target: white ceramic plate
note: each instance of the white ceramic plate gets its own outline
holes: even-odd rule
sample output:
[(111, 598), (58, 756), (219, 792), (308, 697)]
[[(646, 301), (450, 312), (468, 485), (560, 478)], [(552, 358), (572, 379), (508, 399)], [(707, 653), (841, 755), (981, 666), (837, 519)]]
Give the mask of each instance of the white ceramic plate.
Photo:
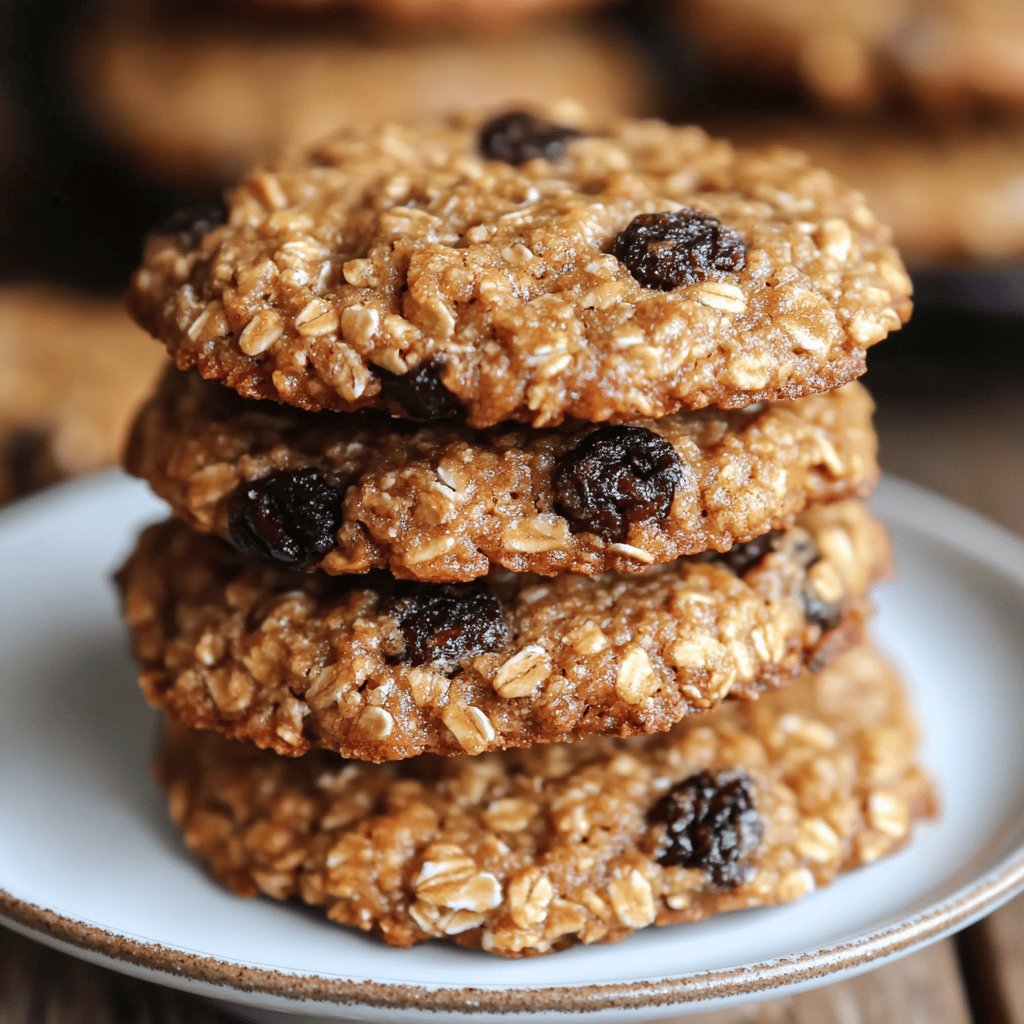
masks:
[(880, 589), (877, 636), (907, 671), (927, 737), (925, 759), (940, 783), (945, 809), (941, 822), (923, 828), (904, 854), (850, 875), (795, 905), (728, 916), (707, 923), (643, 932), (618, 945), (578, 948), (550, 957), (510, 962), (437, 944), (399, 951), (327, 923), (301, 907), (235, 898), (219, 888), (185, 855), (148, 773), (154, 720), (136, 690), (109, 575), (127, 552), (139, 524), (161, 516), (160, 506), (137, 484), (110, 473), (22, 502), (0, 516), (0, 918), (25, 933), (113, 968), (230, 1002), (255, 1020), (278, 1020), (280, 1014), (366, 1021), (461, 1020), (471, 1011), (482, 1020), (560, 1021), (586, 1008), (594, 1021), (653, 1020), (821, 983), (867, 968), (963, 926), (1024, 888), (1024, 684), (1024, 543), (967, 512), (905, 484), (888, 482), (876, 503), (893, 528), (899, 577)]

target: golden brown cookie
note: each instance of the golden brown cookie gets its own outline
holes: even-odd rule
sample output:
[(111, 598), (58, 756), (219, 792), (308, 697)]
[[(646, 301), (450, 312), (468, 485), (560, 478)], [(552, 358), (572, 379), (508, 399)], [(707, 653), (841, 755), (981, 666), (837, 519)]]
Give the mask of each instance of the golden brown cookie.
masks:
[(757, 82), (797, 83), (818, 99), (830, 104), (864, 109), (897, 95), (938, 111), (982, 105), (1019, 109), (1024, 101), (1024, 6), (1017, 0), (731, 0), (678, 0), (677, 5), (687, 32), (708, 58), (731, 75)]
[(82, 35), (75, 68), (80, 98), (93, 125), (124, 160), (159, 182), (190, 190), (215, 191), (286, 146), (314, 141), (348, 124), (429, 115), (468, 103), (493, 106), (539, 102), (564, 94), (585, 98), (595, 109), (618, 113), (647, 113), (652, 103), (653, 77), (628, 38), (612, 29), (573, 21), (509, 31), (478, 39), (449, 34), (436, 38), (364, 38), (344, 25), (277, 24), (226, 17), (184, 17), (174, 3), (167, 18), (146, 9), (111, 10)]
[(470, 31), (506, 31), (524, 22), (543, 16), (596, 7), (607, 0), (234, 0), (238, 5), (260, 7), (279, 12), (311, 14), (358, 8), (365, 14), (386, 22), (395, 22), (404, 27), (415, 27), (450, 33)]
[(4, 368), (0, 378), (0, 500), (9, 499), (64, 476), (85, 472), (117, 462), (130, 418), (152, 382), (162, 360), (116, 300), (96, 300), (84, 294), (43, 285), (8, 285), (0, 290), (0, 355)]
[(431, 119), (351, 131), (268, 170), (254, 171), (231, 194), (228, 208), (185, 215), (151, 236), (128, 298), (134, 314), (184, 368), (195, 366), (247, 397), (272, 398), (310, 410), (378, 408), (419, 420), (462, 416), (475, 428), (514, 418), (549, 427), (569, 418), (625, 422), (711, 405), (729, 408), (831, 390), (863, 372), (867, 350), (910, 315), (909, 280), (888, 235), (859, 197), (794, 152), (742, 153), (696, 129), (625, 119), (602, 119), (555, 106), (539, 114)]
[(364, 765), (320, 751), (293, 761), (212, 735), (169, 726), (158, 768), (173, 818), (188, 846), (222, 882), (240, 894), (295, 898), (323, 908), (331, 920), (370, 931), (398, 947), (440, 937), (509, 958), (551, 952), (578, 943), (615, 941), (643, 927), (701, 920), (717, 913), (792, 901), (830, 883), (837, 873), (876, 861), (907, 843), (915, 820), (935, 814), (933, 786), (917, 764), (918, 731), (896, 673), (879, 655), (862, 648), (849, 652), (820, 674), (752, 702), (735, 702), (693, 718), (658, 736), (621, 739), (594, 737), (575, 744), (442, 760), (426, 756), (396, 765)]
[[(511, 424), (480, 432), (450, 423), (416, 425), (374, 414), (308, 413), (271, 403), (246, 401), (215, 383), (169, 368), (136, 422), (126, 457), (127, 469), (146, 480), (192, 528), (231, 540), (238, 547), (293, 567), (317, 567), (334, 575), (383, 569), (400, 578), (457, 583), (486, 575), (492, 566), (552, 576), (564, 571), (641, 573), (648, 565), (739, 543), (787, 526), (809, 505), (867, 493), (877, 477), (871, 398), (858, 383), (824, 395), (727, 412), (709, 409), (621, 427), (575, 424), (539, 432)], [(305, 524), (312, 501), (319, 517), (313, 532)]]
[(140, 683), (147, 698), (187, 726), (208, 728), (295, 756), (319, 745), (353, 758), (382, 761), (428, 753), (460, 754), (576, 739), (593, 733), (632, 734), (659, 731), (730, 696), (751, 697), (825, 661), (859, 635), (867, 610), (867, 588), (889, 565), (884, 530), (860, 502), (852, 500), (809, 510), (785, 533), (769, 534), (724, 555), (693, 556), (634, 577), (561, 575), (553, 580), (498, 572), (479, 584), (397, 584), (389, 577), (333, 577), (295, 573), (241, 556), (226, 544), (171, 522), (149, 528), (119, 576), (125, 614), (141, 666)]
[(804, 150), (814, 160), (864, 191), (870, 205), (892, 229), (901, 252), (912, 264), (923, 265), (964, 259), (993, 261), (1014, 259), (1024, 255), (1024, 126), (1013, 122), (987, 122), (974, 125), (930, 125), (904, 119), (802, 119), (760, 116), (719, 124), (723, 134), (743, 145), (785, 144)]

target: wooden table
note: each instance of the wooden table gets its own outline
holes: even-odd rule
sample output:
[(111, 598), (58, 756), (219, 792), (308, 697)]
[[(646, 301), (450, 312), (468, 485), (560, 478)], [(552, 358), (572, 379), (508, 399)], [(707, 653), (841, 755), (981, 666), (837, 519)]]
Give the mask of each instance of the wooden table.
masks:
[[(1024, 1024), (1024, 897), (962, 934), (867, 975), (797, 996), (686, 1019), (697, 1024)], [(977, 509), (1024, 534), (1024, 387), (948, 402), (880, 402), (879, 425), (886, 467)], [(228, 1024), (228, 1018), (194, 998), (115, 974), (54, 952), (0, 929), (0, 1024)]]

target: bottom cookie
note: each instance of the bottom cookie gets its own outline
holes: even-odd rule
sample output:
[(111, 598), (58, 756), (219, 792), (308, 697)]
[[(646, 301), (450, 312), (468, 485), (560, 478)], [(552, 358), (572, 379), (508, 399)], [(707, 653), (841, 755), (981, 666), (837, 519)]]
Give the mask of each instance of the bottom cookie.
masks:
[(915, 820), (936, 812), (932, 786), (916, 762), (917, 730), (896, 672), (877, 654), (863, 647), (842, 656), (828, 669), (754, 701), (732, 703), (688, 720), (664, 735), (623, 739), (599, 737), (568, 744), (450, 759), (427, 755), (398, 764), (369, 765), (320, 751), (292, 760), (222, 737), (169, 725), (157, 768), (174, 818), (188, 845), (228, 887), (243, 895), (263, 894), (323, 906), (330, 919), (376, 933), (399, 947), (439, 937), (508, 957), (552, 952), (574, 944), (617, 940), (642, 927), (699, 920), (721, 912), (792, 901), (832, 881), (838, 872), (874, 861), (906, 844)]

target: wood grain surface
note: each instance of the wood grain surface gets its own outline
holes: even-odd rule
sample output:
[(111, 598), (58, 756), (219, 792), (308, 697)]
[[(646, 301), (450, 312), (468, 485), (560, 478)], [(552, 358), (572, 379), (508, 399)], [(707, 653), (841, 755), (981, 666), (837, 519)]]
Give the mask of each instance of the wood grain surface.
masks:
[(971, 994), (975, 1019), (981, 1024), (1024, 1024), (1024, 896), (963, 934), (957, 941), (967, 988)]
[(972, 1024), (971, 1013), (960, 975), (956, 951), (952, 942), (945, 942), (926, 949), (903, 960), (850, 980), (791, 997), (752, 1004), (739, 1009), (676, 1019), (691, 1024), (854, 1024)]

